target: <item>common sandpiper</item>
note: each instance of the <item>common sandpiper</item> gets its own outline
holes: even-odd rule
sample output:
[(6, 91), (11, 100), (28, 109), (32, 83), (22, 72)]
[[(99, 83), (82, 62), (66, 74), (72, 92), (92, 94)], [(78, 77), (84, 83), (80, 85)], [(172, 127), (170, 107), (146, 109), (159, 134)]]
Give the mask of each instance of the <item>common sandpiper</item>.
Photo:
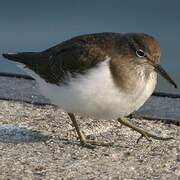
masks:
[(76, 119), (74, 113), (84, 116), (106, 119), (110, 119), (115, 118), (121, 123), (133, 129), (148, 139), (152, 138), (162, 140), (168, 140), (172, 137), (161, 137), (148, 132), (132, 124), (126, 117), (141, 107), (151, 95), (155, 88), (157, 81), (157, 72), (167, 80), (177, 89), (177, 85), (160, 65), (160, 47), (158, 41), (153, 37), (147, 34), (141, 33), (108, 33), (99, 33), (82, 35), (63, 42), (46, 50), (38, 52), (7, 53), (2, 55), (8, 59), (16, 62), (18, 66), (34, 78), (39, 86), (40, 91), (45, 97), (49, 98), (52, 103), (60, 107), (66, 111), (72, 121), (82, 145), (109, 145), (109, 143), (86, 139), (80, 129)]

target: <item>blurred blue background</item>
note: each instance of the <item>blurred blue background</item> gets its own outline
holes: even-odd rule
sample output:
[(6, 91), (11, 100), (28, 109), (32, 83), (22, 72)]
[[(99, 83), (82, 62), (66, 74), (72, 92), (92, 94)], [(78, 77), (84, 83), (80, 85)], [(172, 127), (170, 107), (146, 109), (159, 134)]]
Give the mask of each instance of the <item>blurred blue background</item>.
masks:
[[(6, 52), (31, 51), (38, 51), (43, 50), (57, 44), (74, 36), (87, 33), (102, 32), (108, 31), (115, 32), (143, 32), (148, 33), (156, 37), (160, 41), (162, 53), (161, 64), (177, 82), (180, 86), (180, 50), (179, 46), (180, 38), (179, 32), (180, 32), (180, 0), (162, 1), (153, 0), (149, 1), (139, 0), (134, 1), (130, 0), (79, 0), (56, 0), (50, 1), (36, 0), (18, 0), (14, 1), (6, 0), (0, 0), (0, 20), (1, 24), (0, 29), (0, 49), (1, 53)], [(14, 65), (1, 57), (0, 64), (0, 72), (24, 73)], [(158, 90), (172, 92), (179, 92), (180, 90), (175, 90), (163, 79), (159, 78), (158, 86)]]

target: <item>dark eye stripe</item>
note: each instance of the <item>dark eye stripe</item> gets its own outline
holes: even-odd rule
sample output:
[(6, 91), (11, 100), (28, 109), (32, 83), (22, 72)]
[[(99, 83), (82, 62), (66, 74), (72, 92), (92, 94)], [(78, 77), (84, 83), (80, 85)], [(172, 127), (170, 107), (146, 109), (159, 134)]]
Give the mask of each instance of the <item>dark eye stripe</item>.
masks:
[(137, 49), (139, 49), (137, 45), (133, 39), (129, 39), (129, 45), (134, 52), (136, 52)]
[(130, 47), (138, 57), (145, 57), (146, 55), (144, 51), (140, 48), (141, 46), (144, 50), (145, 46), (144, 48), (143, 44), (141, 44), (138, 40), (133, 37), (128, 37), (128, 43)]

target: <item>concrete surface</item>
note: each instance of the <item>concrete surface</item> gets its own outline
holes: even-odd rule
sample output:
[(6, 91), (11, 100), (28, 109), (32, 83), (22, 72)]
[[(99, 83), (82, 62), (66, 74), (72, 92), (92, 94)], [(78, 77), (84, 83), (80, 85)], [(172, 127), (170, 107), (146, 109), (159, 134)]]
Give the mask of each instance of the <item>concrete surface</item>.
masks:
[(137, 144), (136, 141), (139, 137), (138, 133), (134, 132), (128, 128), (120, 125), (116, 120), (95, 120), (82, 117), (77, 117), (82, 129), (88, 137), (95, 138), (101, 140), (114, 142), (114, 146), (110, 147), (97, 147), (93, 149), (89, 149), (81, 146), (76, 138), (75, 133), (67, 114), (60, 109), (50, 106), (37, 106), (24, 103), (20, 103), (8, 101), (0, 101), (0, 179), (6, 180), (9, 179), (31, 179), (35, 180), (46, 179), (119, 179), (145, 179), (180, 180), (180, 133), (179, 126), (172, 124), (166, 124), (159, 121), (152, 121), (133, 119), (131, 120), (139, 126), (155, 132), (156, 134), (164, 136), (173, 136), (175, 140), (167, 141), (160, 141), (154, 140), (150, 143), (143, 139)]

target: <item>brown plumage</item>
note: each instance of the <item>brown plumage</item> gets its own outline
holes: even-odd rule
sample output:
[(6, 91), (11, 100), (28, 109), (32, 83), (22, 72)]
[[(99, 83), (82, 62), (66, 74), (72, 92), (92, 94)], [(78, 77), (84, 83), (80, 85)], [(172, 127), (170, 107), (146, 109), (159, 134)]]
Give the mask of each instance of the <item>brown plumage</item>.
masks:
[[(29, 68), (33, 70), (48, 82), (54, 84), (60, 85), (60, 84), (65, 82), (65, 79), (69, 73), (73, 76), (76, 76), (77, 73), (85, 73), (89, 69), (95, 66), (100, 62), (104, 61), (108, 55), (111, 59), (110, 66), (116, 82), (128, 87), (125, 83), (127, 79), (131, 80), (133, 82), (135, 77), (127, 74), (124, 72), (131, 71), (132, 68), (132, 74), (136, 70), (133, 70), (135, 64), (140, 64), (143, 62), (138, 62), (139, 60), (136, 56), (136, 50), (140, 49), (147, 53), (151, 59), (153, 63), (159, 63), (160, 57), (160, 50), (158, 42), (152, 37), (146, 34), (141, 33), (131, 33), (127, 34), (115, 33), (97, 33), (95, 34), (82, 35), (71, 39), (61, 43), (53, 47), (41, 52), (31, 53), (5, 54), (3, 56), (9, 59), (21, 62)], [(136, 57), (138, 61), (133, 61)]]
[[(157, 80), (157, 73), (161, 74), (166, 79), (174, 86), (177, 87), (176, 83), (171, 78), (160, 65), (160, 50), (159, 43), (152, 36), (142, 33), (129, 33), (125, 34), (117, 33), (98, 33), (79, 36), (63, 42), (53, 47), (41, 52), (28, 52), (13, 54), (2, 54), (6, 58), (23, 64), (27, 67), (22, 69), (31, 74), (36, 80), (39, 85), (40, 90), (43, 95), (51, 100), (52, 103), (57, 105), (67, 111), (75, 127), (80, 140), (83, 145), (91, 144), (102, 145), (107, 145), (107, 143), (87, 140), (81, 132), (77, 122), (73, 113), (77, 113), (86, 116), (105, 118), (116, 118), (121, 123), (135, 130), (148, 139), (150, 137), (161, 140), (166, 140), (173, 139), (170, 137), (165, 138), (157, 136), (135, 126), (123, 118), (141, 107), (150, 96), (155, 88)], [(69, 87), (65, 85), (69, 83)]]

